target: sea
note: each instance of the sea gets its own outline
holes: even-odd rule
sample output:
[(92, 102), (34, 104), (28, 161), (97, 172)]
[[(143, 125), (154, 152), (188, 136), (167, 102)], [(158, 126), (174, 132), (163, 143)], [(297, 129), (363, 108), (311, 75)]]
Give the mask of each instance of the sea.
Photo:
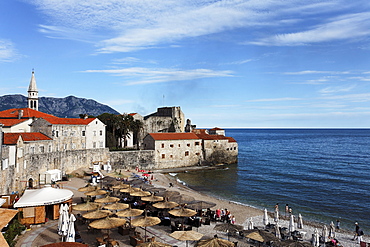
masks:
[[(341, 228), (353, 230), (357, 221), (366, 234), (370, 234), (370, 129), (226, 129), (226, 135), (234, 138), (238, 143), (239, 150), (238, 163), (214, 170), (189, 171), (185, 173), (180, 173), (176, 176), (190, 187), (209, 195), (262, 209), (273, 211), (275, 204), (279, 203), (280, 212), (284, 214), (286, 204), (291, 207), (294, 215), (301, 214), (304, 220), (311, 221), (328, 225), (339, 220)], [(244, 218), (236, 221), (243, 222)]]

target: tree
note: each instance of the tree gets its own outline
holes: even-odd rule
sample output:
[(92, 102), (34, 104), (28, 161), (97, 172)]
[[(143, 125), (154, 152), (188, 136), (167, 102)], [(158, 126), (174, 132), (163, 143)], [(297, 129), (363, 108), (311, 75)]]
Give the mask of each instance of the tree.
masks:
[(133, 134), (133, 144), (137, 146), (135, 147), (138, 149), (140, 148), (139, 141), (140, 140), (142, 131), (144, 126), (142, 121), (138, 120), (135, 120), (133, 124), (133, 130), (132, 128)]

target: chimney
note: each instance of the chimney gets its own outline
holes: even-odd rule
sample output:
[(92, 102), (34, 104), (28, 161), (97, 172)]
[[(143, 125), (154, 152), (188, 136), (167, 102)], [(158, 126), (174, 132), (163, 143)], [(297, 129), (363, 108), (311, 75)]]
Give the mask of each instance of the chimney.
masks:
[(19, 110), (18, 113), (18, 119), (21, 119), (23, 116), (23, 110)]

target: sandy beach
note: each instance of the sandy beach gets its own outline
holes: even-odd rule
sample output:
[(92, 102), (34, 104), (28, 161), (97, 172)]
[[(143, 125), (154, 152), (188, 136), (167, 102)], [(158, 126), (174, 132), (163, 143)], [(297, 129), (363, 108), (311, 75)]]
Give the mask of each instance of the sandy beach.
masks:
[[(263, 211), (259, 209), (209, 196), (193, 190), (186, 186), (177, 182), (175, 178), (158, 172), (154, 172), (152, 183), (155, 187), (165, 188), (169, 190), (177, 191), (185, 195), (191, 196), (196, 200), (200, 200), (213, 202), (217, 205), (211, 209), (214, 210), (218, 208), (223, 209), (228, 209), (236, 219), (236, 224), (241, 225), (246, 229), (249, 220), (252, 219), (256, 228), (264, 229), (263, 220)], [(47, 223), (36, 226), (32, 226), (31, 230), (18, 237), (16, 247), (32, 247), (41, 246), (50, 243), (60, 242), (61, 238), (57, 233), (57, 221), (48, 221)], [(179, 241), (169, 236), (171, 230), (169, 226), (156, 226), (147, 227), (147, 237), (155, 237), (157, 241), (183, 247), (187, 246), (185, 241)], [(83, 178), (72, 177), (69, 181), (61, 183), (61, 187), (69, 189), (74, 192), (73, 203), (77, 204), (81, 202), (81, 198), (84, 194), (76, 190), (86, 185), (86, 181), (87, 177)], [(82, 224), (76, 223), (76, 226), (84, 242), (90, 246), (98, 246), (96, 240), (103, 232), (107, 232), (106, 230), (98, 231), (92, 231), (87, 229), (87, 224)], [(216, 234), (220, 237), (226, 239), (228, 238), (227, 234), (213, 229), (215, 225), (221, 223), (212, 221), (210, 225), (203, 225), (198, 228), (192, 228), (203, 235), (202, 239), (212, 238)], [(353, 232), (340, 229), (336, 233), (336, 237), (344, 247), (350, 247), (360, 246), (357, 242), (352, 240), (353, 236)], [(303, 241), (310, 241), (316, 227), (320, 234), (323, 226), (322, 225), (304, 221), (303, 229), (298, 229), (305, 233)], [(120, 246), (130, 246), (129, 236), (123, 236), (115, 229), (109, 230), (110, 237), (118, 242)], [(229, 237), (231, 242), (238, 242), (237, 246), (251, 246), (251, 244), (247, 243), (246, 239), (239, 236)], [(289, 223), (288, 219), (284, 217), (279, 219), (279, 225), (283, 227), (288, 227)], [(272, 209), (269, 209), (269, 222), (273, 223)], [(366, 235), (362, 237), (364, 242), (370, 242), (370, 237)], [(144, 228), (137, 227), (137, 231), (141, 232), (142, 236), (144, 235)], [(193, 246), (196, 242), (188, 241), (188, 246)], [(82, 213), (74, 210), (73, 214)], [(173, 187), (168, 187), (171, 182)], [(141, 174), (135, 171), (139, 176)], [(127, 174), (132, 174), (132, 171)]]

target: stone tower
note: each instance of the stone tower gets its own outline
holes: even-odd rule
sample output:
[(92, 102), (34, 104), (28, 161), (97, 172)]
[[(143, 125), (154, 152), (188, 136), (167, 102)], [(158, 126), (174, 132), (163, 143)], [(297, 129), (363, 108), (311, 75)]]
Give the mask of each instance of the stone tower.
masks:
[(28, 108), (39, 111), (38, 110), (38, 92), (36, 84), (36, 80), (34, 75), (34, 71), (32, 71), (32, 75), (29, 86), (28, 91)]

